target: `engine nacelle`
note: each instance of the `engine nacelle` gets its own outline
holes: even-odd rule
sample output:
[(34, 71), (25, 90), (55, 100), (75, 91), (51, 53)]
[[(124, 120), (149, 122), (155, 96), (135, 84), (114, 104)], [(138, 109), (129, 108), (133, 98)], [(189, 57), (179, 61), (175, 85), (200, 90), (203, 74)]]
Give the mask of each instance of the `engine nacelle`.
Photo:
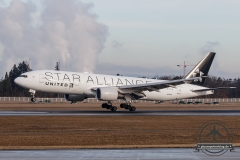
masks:
[(105, 87), (107, 88), (98, 88), (96, 94), (97, 92), (97, 97), (99, 100), (108, 101), (113, 101), (118, 99), (118, 92), (117, 88), (109, 88)]
[(65, 94), (64, 96), (67, 101), (82, 101), (87, 98), (86, 97), (86, 96), (82, 94), (77, 95), (79, 94)]

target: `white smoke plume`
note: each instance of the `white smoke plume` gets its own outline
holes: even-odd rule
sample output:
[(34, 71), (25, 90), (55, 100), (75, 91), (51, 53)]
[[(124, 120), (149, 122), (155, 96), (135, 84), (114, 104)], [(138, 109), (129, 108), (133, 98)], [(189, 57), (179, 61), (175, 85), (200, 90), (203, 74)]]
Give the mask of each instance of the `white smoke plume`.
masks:
[(98, 55), (102, 50), (108, 34), (108, 30), (106, 26), (96, 21), (97, 16), (89, 11), (93, 6), (93, 4), (86, 4), (79, 1), (71, 0), (51, 0), (41, 1), (44, 9), (42, 11), (36, 23), (36, 20), (33, 16), (37, 9), (35, 5), (30, 1), (26, 3), (22, 2), (19, 0), (13, 0), (8, 7), (0, 7), (0, 42), (3, 47), (2, 55), (0, 55), (0, 73), (4, 75), (4, 72), (9, 71), (13, 65), (22, 61), (31, 58), (32, 69), (54, 69), (55, 63), (60, 60), (62, 70), (81, 71), (90, 71), (94, 70)]

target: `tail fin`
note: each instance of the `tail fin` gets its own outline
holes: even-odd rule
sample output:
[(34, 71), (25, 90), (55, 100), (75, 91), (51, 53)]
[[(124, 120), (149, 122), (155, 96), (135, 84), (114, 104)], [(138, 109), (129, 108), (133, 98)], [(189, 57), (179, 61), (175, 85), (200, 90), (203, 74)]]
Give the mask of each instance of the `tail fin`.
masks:
[(211, 52), (210, 52), (193, 68), (185, 77), (184, 75), (184, 79), (192, 78), (197, 77), (202, 77), (203, 75), (202, 81), (192, 82), (194, 84), (199, 85), (203, 85), (205, 81), (206, 77), (203, 76), (207, 76), (213, 60), (216, 54), (217, 53)]

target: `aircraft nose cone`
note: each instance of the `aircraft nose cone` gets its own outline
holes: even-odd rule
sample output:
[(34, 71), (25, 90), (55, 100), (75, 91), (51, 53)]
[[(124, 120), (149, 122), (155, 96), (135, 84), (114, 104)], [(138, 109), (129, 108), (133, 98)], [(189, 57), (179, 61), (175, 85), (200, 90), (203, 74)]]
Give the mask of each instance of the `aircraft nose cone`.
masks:
[(20, 78), (18, 77), (14, 79), (14, 84), (15, 82), (18, 86), (20, 82)]
[(15, 84), (16, 84), (22, 87), (25, 87), (27, 84), (26, 80), (21, 77), (18, 77), (14, 79)]

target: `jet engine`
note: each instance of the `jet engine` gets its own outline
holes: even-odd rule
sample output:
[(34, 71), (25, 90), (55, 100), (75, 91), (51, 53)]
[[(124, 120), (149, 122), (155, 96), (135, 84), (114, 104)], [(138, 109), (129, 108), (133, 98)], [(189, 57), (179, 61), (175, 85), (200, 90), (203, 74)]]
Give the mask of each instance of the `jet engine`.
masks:
[(86, 97), (86, 96), (82, 94), (65, 94), (64, 96), (67, 101), (82, 101), (87, 98)]
[(97, 97), (99, 100), (108, 101), (113, 101), (118, 99), (119, 95), (117, 88), (109, 88), (105, 87), (107, 88), (98, 88), (96, 94), (97, 92)]

